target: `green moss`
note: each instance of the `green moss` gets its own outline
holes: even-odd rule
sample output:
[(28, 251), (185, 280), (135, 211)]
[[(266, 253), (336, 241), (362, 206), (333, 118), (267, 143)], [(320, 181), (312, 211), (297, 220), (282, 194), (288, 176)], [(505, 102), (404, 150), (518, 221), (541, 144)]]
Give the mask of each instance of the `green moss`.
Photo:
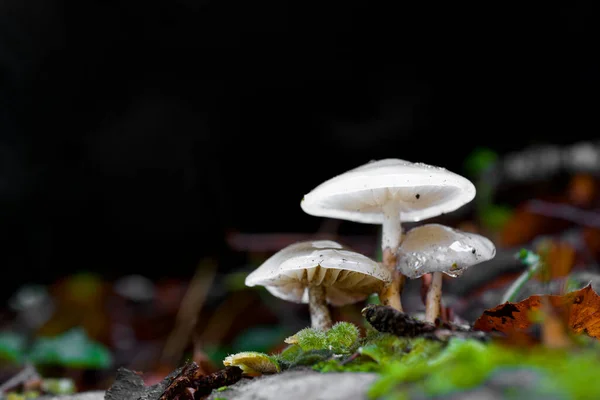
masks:
[(331, 326), (333, 327), (326, 332), (325, 345), (336, 354), (348, 354), (354, 352), (358, 345), (358, 341), (360, 337), (360, 331), (354, 324), (347, 322), (339, 322)]
[(384, 398), (391, 395), (406, 394), (410, 387), (406, 383), (411, 383), (418, 387), (420, 391), (433, 396), (472, 389), (482, 384), (500, 371), (527, 368), (536, 371), (539, 381), (534, 388), (537, 394), (551, 393), (562, 394), (570, 399), (600, 398), (600, 386), (588, 384), (594, 381), (600, 372), (600, 354), (596, 352), (570, 352), (542, 348), (524, 349), (508, 348), (494, 344), (487, 345), (473, 340), (452, 339), (446, 348), (434, 354), (430, 352), (433, 348), (427, 344), (422, 351), (416, 351), (415, 347), (400, 360), (391, 362), (383, 366), (381, 378), (371, 387), (368, 395), (372, 398)]
[(312, 366), (320, 362), (328, 360), (332, 358), (333, 354), (330, 350), (324, 349), (318, 350), (312, 350), (300, 353), (294, 361), (290, 364), (290, 368), (298, 366)]
[(379, 364), (385, 364), (393, 360), (397, 360), (405, 353), (408, 348), (409, 340), (385, 333), (382, 333), (375, 335), (366, 341), (359, 349), (360, 354), (369, 358)]
[(429, 357), (439, 351), (443, 347), (440, 342), (417, 338), (402, 338), (386, 333), (380, 333), (372, 329), (367, 329), (366, 336), (361, 339), (358, 327), (348, 322), (339, 322), (326, 332), (309, 328), (304, 329), (285, 340), (291, 344), (279, 354), (272, 355), (283, 370), (299, 366), (310, 366), (314, 369), (323, 372), (377, 372), (386, 364), (403, 360), (409, 363), (416, 363), (421, 359)]
[(31, 390), (30, 391), (26, 391), (22, 393), (8, 393), (6, 397), (5, 396), (6, 400), (26, 400), (39, 398), (41, 394), (37, 391)]
[(280, 354), (276, 355), (278, 359), (290, 363), (294, 362), (299, 355), (303, 352), (302, 348), (297, 344), (292, 344), (283, 350)]
[(381, 369), (379, 364), (365, 357), (360, 357), (346, 363), (342, 363), (339, 359), (332, 359), (318, 363), (313, 366), (314, 370), (322, 372), (377, 372)]
[(72, 394), (76, 392), (75, 382), (71, 379), (67, 378), (47, 378), (42, 381), (41, 387), (44, 391), (51, 394), (56, 395), (63, 395)]

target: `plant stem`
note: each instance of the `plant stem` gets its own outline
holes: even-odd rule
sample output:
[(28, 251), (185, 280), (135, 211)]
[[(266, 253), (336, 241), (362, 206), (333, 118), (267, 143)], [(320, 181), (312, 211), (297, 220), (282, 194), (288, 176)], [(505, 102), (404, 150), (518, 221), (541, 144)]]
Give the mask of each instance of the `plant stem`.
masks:
[(385, 285), (379, 294), (381, 304), (389, 306), (399, 311), (403, 311), (400, 297), (405, 281), (405, 277), (396, 270), (397, 257), (402, 235), (400, 211), (398, 205), (391, 202), (383, 207), (384, 217), (382, 228), (382, 237), (381, 241), (382, 255), (382, 263), (390, 272), (392, 276), (392, 282)]
[(540, 269), (541, 263), (538, 261), (529, 265), (525, 271), (520, 275), (518, 279), (513, 282), (513, 283), (505, 293), (502, 299), (500, 304), (503, 304), (507, 302), (514, 302), (516, 299), (518, 294), (525, 283)]
[(432, 279), (429, 288), (427, 292), (426, 301), (426, 314), (425, 318), (426, 322), (435, 323), (436, 318), (438, 318), (440, 314), (441, 303), (442, 293), (442, 279), (443, 277), (442, 272), (432, 272)]
[(332, 325), (332, 321), (329, 309), (326, 303), (325, 289), (322, 286), (312, 285), (308, 287), (309, 307), (311, 318), (311, 324), (312, 328), (320, 329), (324, 331), (330, 329)]

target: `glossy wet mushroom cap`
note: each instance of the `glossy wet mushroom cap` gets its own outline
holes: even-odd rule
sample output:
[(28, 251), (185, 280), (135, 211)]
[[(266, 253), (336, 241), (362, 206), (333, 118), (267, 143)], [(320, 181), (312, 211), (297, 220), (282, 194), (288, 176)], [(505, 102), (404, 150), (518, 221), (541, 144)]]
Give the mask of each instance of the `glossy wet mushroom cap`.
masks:
[(458, 230), (439, 224), (427, 224), (412, 229), (407, 232), (400, 246), (397, 267), (401, 273), (411, 278), (417, 278), (427, 273), (441, 272), (454, 277), (461, 275), (465, 270), (472, 266), (491, 259), (495, 256), (495, 246), (490, 240), (483, 236)]
[(337, 176), (319, 185), (306, 195), (300, 205), (306, 213), (317, 216), (336, 218), (364, 223), (381, 224), (384, 220), (384, 209), (387, 204), (393, 203), (398, 205), (397, 211), (401, 213), (402, 221), (411, 222), (418, 221), (454, 211), (473, 199), (476, 191), (474, 185), (467, 179), (444, 168), (397, 159), (385, 159), (371, 162)]

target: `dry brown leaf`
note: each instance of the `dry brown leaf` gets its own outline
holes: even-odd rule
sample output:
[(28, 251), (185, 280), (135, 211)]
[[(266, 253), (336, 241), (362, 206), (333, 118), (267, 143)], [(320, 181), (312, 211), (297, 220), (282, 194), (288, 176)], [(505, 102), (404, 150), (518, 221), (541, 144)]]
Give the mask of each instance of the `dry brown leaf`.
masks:
[(570, 180), (567, 189), (568, 198), (570, 203), (582, 207), (589, 207), (597, 197), (597, 183), (595, 179), (592, 175), (580, 173), (573, 176)]
[(543, 302), (546, 298), (572, 333), (584, 333), (595, 338), (600, 338), (600, 297), (589, 285), (584, 288), (561, 296), (557, 295), (542, 296), (536, 295), (517, 303), (508, 302), (486, 311), (477, 319), (473, 329), (485, 331), (496, 331), (508, 334), (518, 331), (525, 331), (536, 323), (532, 319), (532, 315), (541, 310)]
[(600, 259), (600, 229), (588, 227), (583, 227), (582, 232), (583, 240), (586, 246), (590, 253), (590, 256), (596, 259)]

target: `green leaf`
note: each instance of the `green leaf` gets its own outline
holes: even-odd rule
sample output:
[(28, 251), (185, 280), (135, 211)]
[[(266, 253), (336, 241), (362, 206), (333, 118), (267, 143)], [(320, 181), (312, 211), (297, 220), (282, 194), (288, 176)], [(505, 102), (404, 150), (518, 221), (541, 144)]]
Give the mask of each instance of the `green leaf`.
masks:
[(512, 208), (505, 206), (499, 205), (489, 204), (481, 207), (479, 211), (479, 218), (483, 226), (488, 229), (493, 231), (497, 231), (504, 227), (508, 220), (512, 217), (513, 213)]
[(8, 331), (0, 332), (0, 360), (4, 360), (10, 362), (19, 364), (23, 361), (26, 348), (26, 341), (25, 337), (16, 333)]
[(492, 150), (488, 148), (484, 147), (476, 147), (466, 158), (463, 167), (467, 174), (472, 177), (477, 177), (481, 175), (484, 171), (492, 165), (497, 162), (498, 158), (498, 154)]
[(34, 364), (57, 365), (73, 368), (100, 369), (111, 367), (113, 360), (112, 356), (105, 346), (90, 339), (82, 328), (75, 328), (55, 337), (42, 337), (37, 339), (29, 352), (28, 357)]
[(536, 253), (532, 251), (523, 248), (514, 256), (517, 258), (526, 265), (531, 266), (538, 264), (540, 261), (540, 256)]

